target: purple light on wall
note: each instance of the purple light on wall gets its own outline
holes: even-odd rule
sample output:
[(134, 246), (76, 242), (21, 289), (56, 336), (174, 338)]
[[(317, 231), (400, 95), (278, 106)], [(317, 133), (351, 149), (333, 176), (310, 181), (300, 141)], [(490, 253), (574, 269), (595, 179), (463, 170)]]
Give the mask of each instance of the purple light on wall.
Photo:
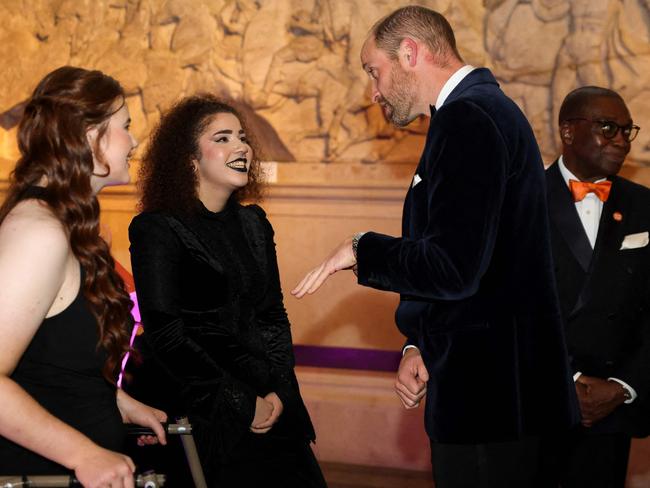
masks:
[[(130, 341), (129, 345), (132, 347), (136, 336), (137, 336), (139, 328), (141, 325), (141, 317), (138, 304), (136, 292), (134, 291), (129, 294), (129, 295), (133, 304), (133, 307), (131, 311), (131, 314), (135, 322), (132, 329)], [(120, 389), (123, 381), (124, 371), (130, 355), (128, 351), (122, 360), (120, 373), (118, 377), (117, 383), (117, 387)]]
[[(326, 368), (338, 368), (360, 370), (382, 371), (393, 372), (397, 371), (402, 355), (400, 351), (355, 348), (303, 345), (294, 345), (294, 352), (296, 365)], [(130, 342), (131, 348), (141, 326), (141, 317), (135, 290), (129, 294), (133, 304), (131, 312), (135, 322), (132, 330)], [(129, 352), (122, 359), (121, 370), (116, 386), (121, 387), (125, 367), (129, 358)]]
[(394, 351), (370, 349), (301, 345), (294, 345), (294, 353), (297, 365), (318, 367), (325, 368), (343, 368), (347, 369), (381, 371), (396, 372), (402, 356), (400, 351)]

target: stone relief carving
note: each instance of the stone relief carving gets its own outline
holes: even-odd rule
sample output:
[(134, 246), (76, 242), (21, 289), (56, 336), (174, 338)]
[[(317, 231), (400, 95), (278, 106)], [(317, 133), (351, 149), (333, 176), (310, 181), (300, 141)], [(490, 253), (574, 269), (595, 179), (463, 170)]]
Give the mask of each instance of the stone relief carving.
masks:
[[(647, 77), (650, 73), (650, 2), (639, 0), (486, 0), (486, 48), (495, 71), (507, 93), (520, 103), (532, 124), (547, 160), (559, 151), (556, 135), (557, 118), (560, 104), (566, 93), (577, 87), (590, 84), (608, 87), (618, 91), (625, 99), (636, 122), (643, 127), (647, 125), (649, 104), (648, 99)], [(642, 130), (633, 144), (631, 157), (641, 164), (650, 164), (650, 130)]]
[[(15, 125), (22, 105), (37, 81), (48, 71), (65, 63), (100, 69), (117, 77), (126, 88), (137, 137), (143, 139), (166, 107), (179, 97), (199, 91), (211, 91), (238, 102), (262, 142), (265, 159), (281, 161), (311, 161), (412, 162), (418, 158), (427, 123), (420, 119), (401, 131), (388, 125), (369, 97), (369, 83), (358, 62), (359, 50), (374, 20), (404, 3), (396, 0), (9, 0), (0, 3), (0, 56), (5, 64), (0, 76), (4, 89), (0, 95), (0, 157), (15, 159)], [(642, 131), (633, 145), (632, 157), (639, 163), (650, 165), (650, 125), (646, 123), (650, 107), (646, 78), (650, 73), (650, 0), (431, 0), (420, 2), (447, 15), (456, 31), (461, 52), (468, 63), (492, 68), (507, 93), (518, 102), (531, 121), (547, 162), (557, 155), (556, 122), (559, 103), (570, 89), (585, 84), (608, 86), (622, 93)]]

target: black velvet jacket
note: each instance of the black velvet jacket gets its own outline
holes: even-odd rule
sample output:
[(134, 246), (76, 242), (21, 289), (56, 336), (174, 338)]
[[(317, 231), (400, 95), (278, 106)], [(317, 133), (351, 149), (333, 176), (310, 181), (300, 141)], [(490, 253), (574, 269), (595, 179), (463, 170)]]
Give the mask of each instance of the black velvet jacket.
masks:
[(248, 430), (254, 416), (256, 397), (275, 391), (283, 402), (284, 410), (279, 422), (271, 431), (304, 440), (314, 440), (314, 431), (300, 394), (294, 371), (294, 361), (289, 321), (283, 305), (272, 228), (262, 209), (257, 206), (243, 206), (231, 201), (221, 213), (211, 213), (201, 205), (193, 216), (175, 217), (160, 213), (142, 213), (133, 220), (129, 229), (132, 266), (144, 330), (143, 365), (137, 373), (138, 395), (167, 410), (170, 415), (187, 414), (193, 426), (202, 457), (225, 459), (237, 442)]
[(567, 343), (573, 374), (578, 371), (590, 376), (605, 378), (614, 377), (624, 381), (636, 390), (638, 397), (630, 404), (623, 404), (610, 415), (592, 427), (593, 432), (624, 432), (631, 435), (644, 436), (650, 434), (650, 245), (629, 249), (621, 249), (625, 236), (650, 231), (650, 193), (649, 189), (617, 176), (610, 178), (612, 185), (608, 200), (603, 206), (595, 246), (592, 250), (569, 189), (562, 176), (557, 161), (546, 171), (553, 252), (562, 314), (565, 322)]
[(430, 376), (427, 390), (425, 420), (430, 439), (443, 443), (478, 443), (511, 439), (566, 428), (578, 422), (579, 415), (562, 329), (551, 256), (543, 165), (534, 134), (518, 106), (504, 95), (490, 71), (478, 68), (465, 77), (431, 118), (425, 147), (405, 201), (401, 238), (369, 232), (358, 243), (358, 275), (360, 284), (400, 293), (401, 299), (396, 315), (397, 326), (421, 352)]

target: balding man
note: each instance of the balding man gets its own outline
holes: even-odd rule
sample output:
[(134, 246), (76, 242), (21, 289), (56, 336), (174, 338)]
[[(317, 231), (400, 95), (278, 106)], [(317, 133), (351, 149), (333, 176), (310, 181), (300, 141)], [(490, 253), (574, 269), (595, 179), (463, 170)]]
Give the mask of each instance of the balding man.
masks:
[(648, 238), (650, 227), (650, 190), (617, 176), (638, 130), (621, 96), (612, 90), (596, 87), (583, 87), (569, 93), (562, 104), (559, 115), (559, 127), (562, 144), (562, 155), (547, 171), (547, 186), (556, 276), (569, 353), (582, 415), (582, 426), (571, 434), (564, 457), (563, 488), (624, 488), (631, 436), (644, 436), (649, 434), (650, 418), (650, 251)]
[(434, 478), (437, 488), (474, 487), (539, 487), (548, 473), (542, 463), (546, 445), (542, 437), (578, 422), (577, 402), (568, 364), (552, 270), (543, 166), (534, 134), (521, 111), (500, 89), (491, 71), (466, 65), (457, 50), (452, 28), (441, 14), (422, 7), (404, 7), (377, 22), (362, 48), (361, 61), (372, 82), (373, 100), (382, 106), (385, 116), (396, 126), (404, 126), (422, 114), (431, 118), (424, 150), (406, 197), (401, 238), (369, 232), (347, 239), (292, 291), (298, 297), (314, 292), (331, 273), (357, 265), (359, 284), (399, 293), (401, 298), (395, 321), (410, 343), (399, 368), (395, 390), (406, 407), (414, 408), (426, 394), (425, 424), (431, 443)]

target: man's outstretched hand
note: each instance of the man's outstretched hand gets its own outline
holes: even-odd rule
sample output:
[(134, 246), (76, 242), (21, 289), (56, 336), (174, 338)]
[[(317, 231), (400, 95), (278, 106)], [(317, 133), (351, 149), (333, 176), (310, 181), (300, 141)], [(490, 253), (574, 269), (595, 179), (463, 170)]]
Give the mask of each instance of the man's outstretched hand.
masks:
[(338, 271), (345, 269), (349, 269), (357, 263), (352, 248), (352, 237), (348, 237), (338, 246), (334, 250), (320, 265), (310, 271), (290, 293), (297, 298), (301, 298), (306, 294), (311, 294), (318, 290), (328, 277)]

